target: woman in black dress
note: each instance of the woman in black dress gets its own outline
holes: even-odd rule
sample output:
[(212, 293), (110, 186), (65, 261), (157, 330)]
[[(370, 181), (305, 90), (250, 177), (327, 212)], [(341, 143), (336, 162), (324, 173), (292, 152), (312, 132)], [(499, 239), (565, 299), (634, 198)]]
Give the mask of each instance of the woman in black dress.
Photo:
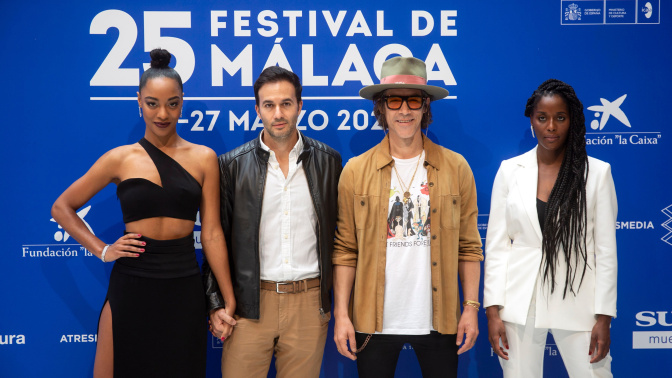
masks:
[[(219, 219), (219, 169), (216, 154), (209, 148), (187, 142), (177, 134), (176, 127), (183, 105), (182, 81), (176, 71), (168, 66), (171, 56), (166, 50), (156, 49), (151, 52), (151, 67), (141, 77), (138, 95), (139, 112), (146, 122), (145, 136), (138, 143), (119, 147), (105, 153), (86, 174), (71, 185), (55, 202), (52, 209), (53, 218), (83, 246), (106, 262), (116, 261), (111, 274), (107, 296), (99, 319), (98, 340), (94, 370), (94, 377), (204, 377), (207, 345), (205, 295), (194, 251), (193, 231), (197, 213), (200, 208), (202, 247), (221, 287), (228, 315), (233, 315), (235, 306), (225, 242)], [(125, 235), (109, 245), (92, 234), (75, 212), (109, 183), (116, 183), (126, 229)], [(229, 316), (227, 330), (223, 336), (228, 336), (235, 321)]]

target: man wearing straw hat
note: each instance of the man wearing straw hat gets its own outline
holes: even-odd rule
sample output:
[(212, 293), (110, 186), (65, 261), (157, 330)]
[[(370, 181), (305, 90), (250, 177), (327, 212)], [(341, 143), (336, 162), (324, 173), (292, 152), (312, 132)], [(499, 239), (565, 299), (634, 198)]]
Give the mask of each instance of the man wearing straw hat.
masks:
[[(430, 104), (449, 95), (444, 88), (427, 85), (426, 64), (417, 58), (395, 57), (382, 63), (381, 84), (364, 87), (359, 95), (374, 102), (374, 114), (387, 134), (378, 145), (347, 163), (340, 178), (338, 192), (339, 211), (333, 256), (335, 316), (334, 340), (340, 354), (357, 361), (359, 377), (393, 377), (399, 353), (408, 342), (415, 351), (424, 377), (456, 377), (458, 355), (471, 349), (478, 335), (477, 316), (480, 266), (483, 256), (477, 224), (476, 187), (471, 169), (462, 156), (434, 143), (422, 132), (432, 121)], [(459, 298), (458, 277), (461, 283), (463, 300)]]

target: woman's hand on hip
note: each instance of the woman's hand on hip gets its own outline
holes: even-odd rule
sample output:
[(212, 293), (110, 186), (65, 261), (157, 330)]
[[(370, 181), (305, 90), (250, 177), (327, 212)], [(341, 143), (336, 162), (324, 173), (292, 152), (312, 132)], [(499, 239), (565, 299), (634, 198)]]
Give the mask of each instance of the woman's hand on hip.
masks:
[(128, 233), (121, 237), (113, 244), (108, 246), (105, 256), (105, 262), (109, 262), (114, 261), (122, 257), (130, 257), (135, 258), (145, 251), (144, 246), (146, 245), (145, 241), (136, 240), (142, 236), (140, 234), (132, 233)]

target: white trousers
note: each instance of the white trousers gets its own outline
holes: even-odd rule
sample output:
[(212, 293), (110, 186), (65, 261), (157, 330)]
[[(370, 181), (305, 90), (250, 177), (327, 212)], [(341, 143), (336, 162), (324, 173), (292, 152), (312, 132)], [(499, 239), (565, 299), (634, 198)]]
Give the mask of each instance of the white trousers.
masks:
[(535, 321), (534, 310), (535, 302), (533, 299), (525, 326), (504, 321), (509, 347), (508, 351), (509, 361), (499, 358), (503, 371), (504, 378), (538, 378), (543, 376), (543, 368), (544, 354), (548, 331), (552, 333), (561, 356), (570, 378), (612, 378), (610, 353), (602, 360), (593, 364), (589, 363), (592, 356), (588, 354), (590, 344), (591, 332), (581, 331), (570, 331), (558, 329), (535, 328)]

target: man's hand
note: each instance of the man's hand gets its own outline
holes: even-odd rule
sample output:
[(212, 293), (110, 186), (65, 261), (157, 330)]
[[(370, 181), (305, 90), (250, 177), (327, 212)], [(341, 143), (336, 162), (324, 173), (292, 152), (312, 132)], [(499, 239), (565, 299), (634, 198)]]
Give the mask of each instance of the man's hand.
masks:
[(591, 340), (589, 348), (589, 353), (592, 357), (589, 363), (596, 363), (605, 358), (609, 351), (610, 347), (610, 330), (611, 316), (605, 315), (598, 315), (597, 323), (594, 326), (591, 333)]
[[(499, 315), (499, 307), (495, 305), (487, 308), (486, 313), (488, 320), (488, 327), (489, 339), (492, 349), (497, 355), (505, 360), (508, 360), (508, 354), (504, 349), (509, 349), (509, 346), (505, 327)], [(500, 339), (501, 339), (501, 344), (505, 347), (503, 348), (500, 345)]]
[(214, 337), (224, 341), (232, 334), (233, 328), (236, 324), (236, 320), (231, 316), (234, 314), (229, 314), (228, 312), (233, 310), (229, 308), (218, 308), (210, 312), (210, 330)]
[(457, 346), (462, 345), (459, 349), (457, 353), (459, 355), (467, 351), (473, 347), (479, 334), (478, 325), (478, 310), (471, 306), (465, 306), (461, 317), (458, 326), (456, 341)]
[[(352, 360), (356, 360), (356, 356), (355, 352), (357, 348), (354, 328), (352, 323), (348, 316), (342, 316), (340, 317), (335, 317), (334, 338), (338, 352), (342, 355)], [(350, 349), (348, 349), (348, 342), (349, 340)]]

